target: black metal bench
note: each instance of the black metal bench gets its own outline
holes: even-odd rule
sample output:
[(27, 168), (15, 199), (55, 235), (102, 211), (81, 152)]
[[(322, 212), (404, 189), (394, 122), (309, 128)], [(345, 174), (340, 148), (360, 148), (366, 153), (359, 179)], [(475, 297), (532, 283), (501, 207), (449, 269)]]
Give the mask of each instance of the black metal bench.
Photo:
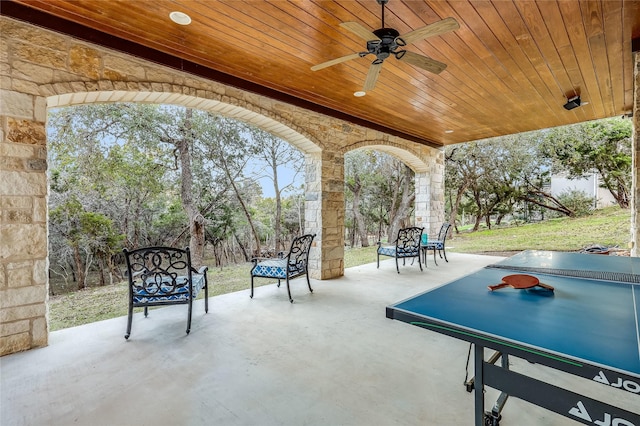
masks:
[(421, 248), (424, 254), (424, 261), (426, 265), (426, 252), (433, 249), (434, 261), (437, 266), (436, 256), (436, 252), (438, 252), (440, 258), (442, 259), (444, 254), (444, 260), (448, 262), (446, 255), (446, 240), (451, 224), (447, 222), (442, 224), (436, 239), (427, 241), (426, 245), (421, 245)]
[(183, 249), (168, 247), (147, 247), (129, 251), (124, 248), (129, 284), (129, 301), (127, 331), (124, 338), (128, 339), (131, 333), (133, 309), (140, 307), (144, 308), (144, 316), (148, 317), (148, 308), (154, 306), (162, 306), (182, 304), (188, 305), (187, 324), (186, 334), (190, 333), (193, 302), (201, 290), (205, 290), (205, 313), (208, 312), (208, 294), (207, 267), (203, 266), (197, 270), (192, 266), (189, 248)]
[(394, 245), (382, 246), (382, 242), (378, 241), (377, 258), (377, 266), (379, 269), (380, 257), (381, 255), (395, 258), (397, 272), (400, 273), (398, 263), (398, 259), (403, 259), (403, 263), (408, 258), (417, 258), (421, 272), (422, 270), (422, 265), (420, 253), (420, 246), (421, 236), (424, 228), (416, 227), (408, 227), (408, 228), (399, 229), (397, 238), (394, 242)]
[(251, 292), (250, 297), (253, 298), (254, 292), (254, 277), (276, 278), (278, 282), (278, 288), (282, 279), (286, 280), (287, 289), (290, 302), (293, 303), (293, 299), (291, 295), (289, 280), (302, 275), (306, 275), (307, 284), (310, 292), (313, 292), (309, 279), (308, 272), (308, 260), (310, 248), (315, 235), (307, 234), (293, 239), (289, 252), (285, 256), (282, 252), (278, 258), (252, 258), (253, 266), (251, 270)]

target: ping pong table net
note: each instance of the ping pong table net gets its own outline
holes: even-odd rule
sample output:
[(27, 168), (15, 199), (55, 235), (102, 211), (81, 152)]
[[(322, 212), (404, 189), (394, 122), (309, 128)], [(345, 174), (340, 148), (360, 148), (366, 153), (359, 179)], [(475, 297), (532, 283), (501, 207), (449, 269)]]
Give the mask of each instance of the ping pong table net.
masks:
[(487, 266), (486, 268), (515, 270), (523, 272), (562, 276), (608, 281), (629, 283), (636, 284), (640, 284), (640, 275), (619, 272), (566, 269), (535, 267), (512, 265), (492, 264)]

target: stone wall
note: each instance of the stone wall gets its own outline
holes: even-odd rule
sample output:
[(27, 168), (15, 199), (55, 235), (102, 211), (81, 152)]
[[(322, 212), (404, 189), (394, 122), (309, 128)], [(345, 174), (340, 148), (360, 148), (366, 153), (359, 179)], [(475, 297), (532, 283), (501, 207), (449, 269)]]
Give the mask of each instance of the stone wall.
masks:
[(47, 238), (47, 165), (46, 122), (47, 108), (98, 102), (141, 102), (174, 104), (211, 111), (251, 123), (288, 141), (305, 153), (307, 177), (305, 230), (317, 235), (311, 254), (312, 277), (324, 280), (344, 275), (344, 195), (343, 191), (344, 153), (357, 147), (374, 146), (385, 148), (404, 161), (420, 174), (420, 187), (429, 192), (421, 195), (421, 223), (439, 222), (443, 221), (442, 154), (437, 150), (254, 94), (170, 69), (1, 16), (0, 24), (0, 355), (45, 345), (48, 341), (47, 318), (48, 277)]

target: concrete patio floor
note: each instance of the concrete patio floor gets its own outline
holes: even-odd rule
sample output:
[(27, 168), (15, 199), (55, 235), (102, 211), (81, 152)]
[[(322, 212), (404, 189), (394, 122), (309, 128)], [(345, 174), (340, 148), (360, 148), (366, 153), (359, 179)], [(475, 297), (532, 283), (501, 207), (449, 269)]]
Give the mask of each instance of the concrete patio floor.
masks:
[[(324, 281), (312, 280), (314, 294), (309, 293), (303, 278), (292, 281), (293, 304), (288, 302), (285, 288), (269, 285), (257, 288), (253, 300), (246, 290), (209, 299), (209, 314), (205, 315), (202, 300), (195, 304), (191, 335), (185, 335), (186, 306), (174, 306), (152, 311), (146, 320), (140, 312), (135, 315), (130, 341), (123, 339), (127, 319), (123, 317), (50, 333), (50, 346), (0, 358), (0, 425), (21, 425), (473, 425), (473, 397), (463, 386), (468, 343), (385, 318), (385, 307), (493, 263), (503, 258), (449, 253), (449, 263), (430, 264), (422, 273), (416, 264), (404, 266), (398, 275), (392, 259), (383, 261), (377, 270), (375, 263), (347, 269), (343, 278)], [(638, 403), (637, 396), (518, 360), (512, 360), (513, 368), (628, 409)], [(574, 425), (573, 421), (511, 397), (503, 412), (502, 426)], [(490, 408), (498, 392), (488, 389), (486, 402)]]

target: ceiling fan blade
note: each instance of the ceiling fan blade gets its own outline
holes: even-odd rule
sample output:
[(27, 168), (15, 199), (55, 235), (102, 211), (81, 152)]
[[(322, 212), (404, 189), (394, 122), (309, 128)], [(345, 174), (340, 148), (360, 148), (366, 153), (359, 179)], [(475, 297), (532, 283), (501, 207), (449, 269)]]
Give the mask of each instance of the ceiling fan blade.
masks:
[(368, 72), (363, 88), (363, 91), (367, 92), (373, 90), (375, 86), (382, 67), (382, 62), (378, 63), (374, 61), (371, 65)]
[(372, 32), (357, 22), (344, 22), (340, 24), (340, 26), (350, 31), (356, 35), (367, 41), (374, 40), (379, 40), (379, 38)]
[(398, 37), (397, 41), (402, 41), (404, 44), (397, 43), (402, 46), (408, 45), (417, 41), (425, 39), (429, 37), (436, 36), (458, 29), (460, 25), (454, 18), (450, 17), (407, 33)]
[(435, 74), (438, 74), (444, 70), (447, 66), (447, 65), (443, 63), (422, 55), (417, 54), (409, 51), (405, 51), (404, 55), (398, 55), (398, 60), (402, 61), (420, 68)]
[(310, 70), (315, 71), (328, 67), (344, 62), (361, 57), (360, 53), (356, 53), (352, 54), (337, 58), (317, 65), (312, 66)]

